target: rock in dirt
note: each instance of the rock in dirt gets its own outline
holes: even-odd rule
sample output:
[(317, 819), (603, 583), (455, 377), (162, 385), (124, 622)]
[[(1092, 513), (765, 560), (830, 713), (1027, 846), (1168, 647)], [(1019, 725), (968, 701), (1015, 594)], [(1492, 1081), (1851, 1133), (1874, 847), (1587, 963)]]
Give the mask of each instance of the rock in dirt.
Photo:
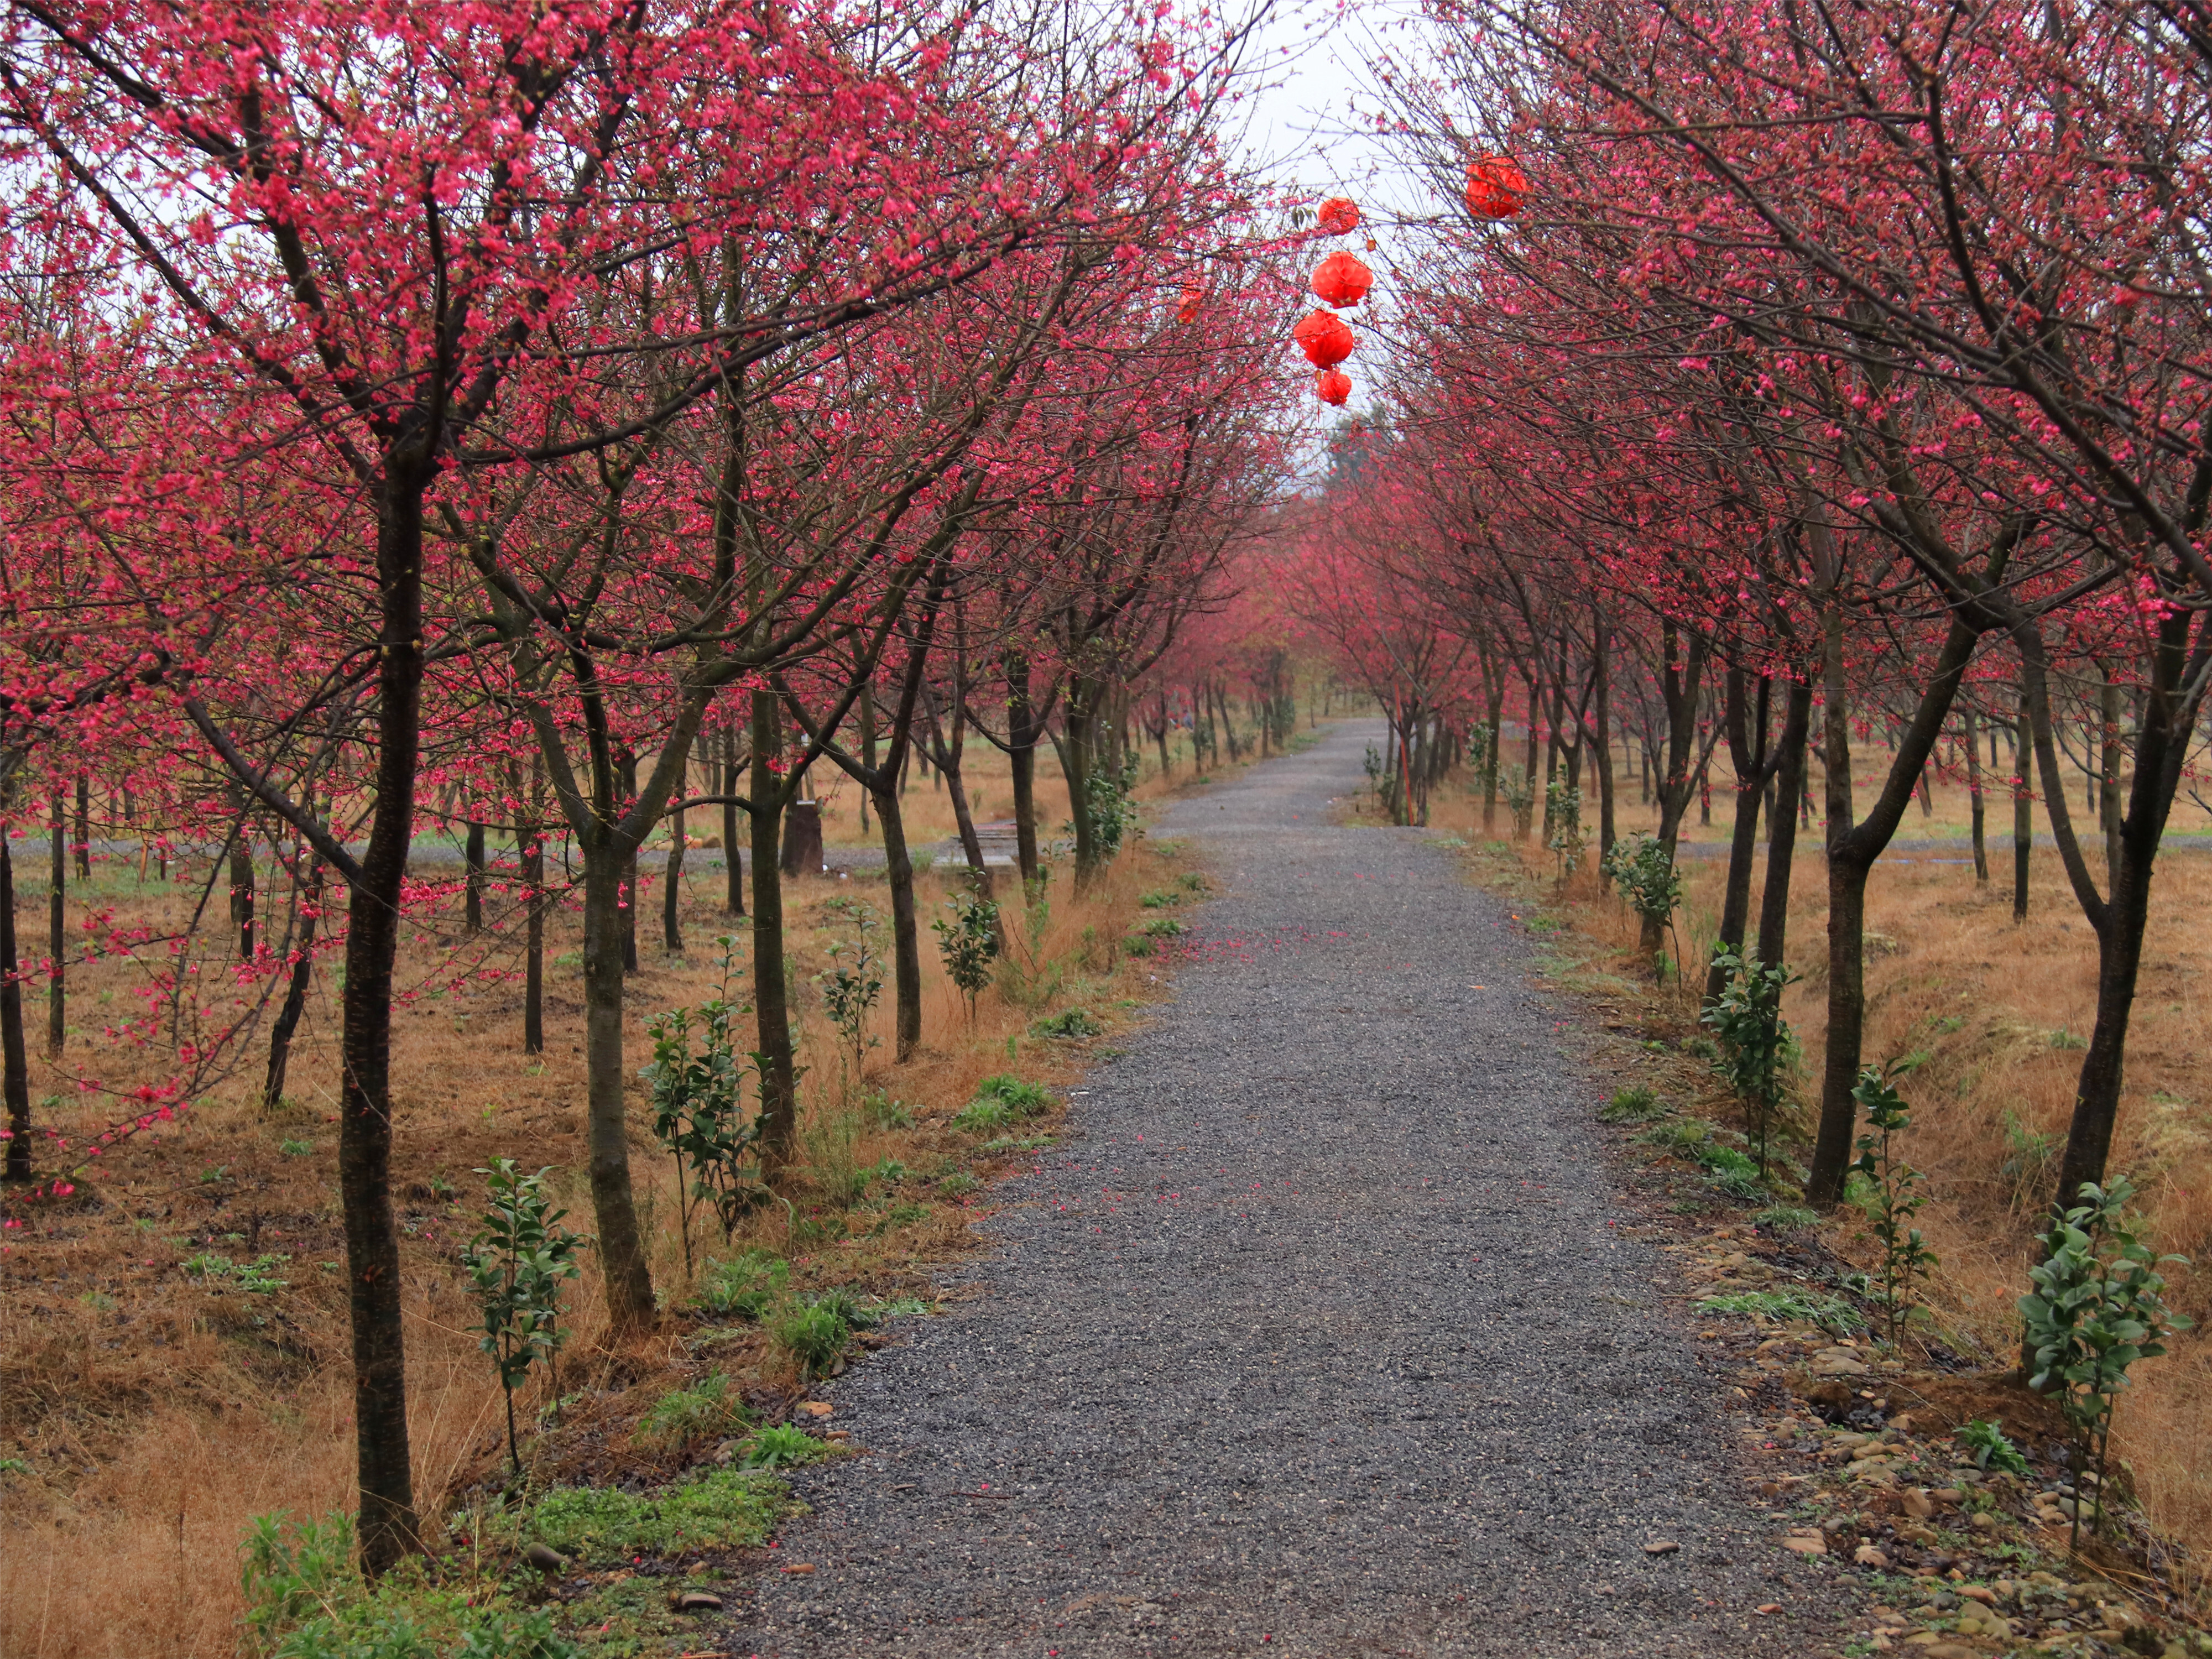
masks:
[(1661, 1540), (1647, 1542), (1644, 1547), (1644, 1553), (1653, 1556), (1661, 1556), (1678, 1553), (1681, 1547), (1678, 1541)]
[(722, 1611), (724, 1605), (722, 1599), (710, 1593), (696, 1590), (680, 1591), (671, 1597), (672, 1610), (681, 1613), (704, 1613)]
[(568, 1563), (565, 1559), (544, 1543), (532, 1541), (523, 1551), (524, 1560), (533, 1568), (550, 1578), (557, 1577), (566, 1570)]
[(1872, 1544), (1863, 1544), (1856, 1548), (1853, 1557), (1855, 1563), (1860, 1565), (1886, 1570), (1891, 1565), (1889, 1559), (1879, 1547)]
[(1825, 1556), (1827, 1553), (1826, 1542), (1821, 1535), (1815, 1534), (1793, 1534), (1784, 1539), (1782, 1542), (1784, 1548), (1802, 1555), (1814, 1556)]

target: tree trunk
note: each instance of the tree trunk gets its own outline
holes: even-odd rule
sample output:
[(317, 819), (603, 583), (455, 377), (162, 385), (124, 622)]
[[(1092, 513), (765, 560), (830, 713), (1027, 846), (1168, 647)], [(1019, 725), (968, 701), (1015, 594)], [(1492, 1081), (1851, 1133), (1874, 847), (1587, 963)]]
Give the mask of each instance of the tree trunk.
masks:
[[(635, 848), (632, 847), (624, 858), (621, 871), (621, 901), (618, 918), (622, 964), (626, 975), (639, 972), (636, 917), (640, 897), (639, 867)], [(627, 811), (638, 793), (637, 760), (634, 751), (626, 747), (618, 750), (617, 758), (618, 797), (614, 808), (617, 817)], [(586, 881), (591, 877), (587, 853)]]
[(229, 850), (231, 914), (236, 928), (240, 961), (251, 963), (255, 956), (255, 877), (251, 823), (241, 822), (234, 832)]
[[(664, 873), (664, 892), (662, 897), (662, 915), (665, 951), (671, 956), (680, 956), (683, 951), (679, 910), (681, 878), (685, 850), (685, 814), (680, 805), (670, 816), (670, 848)], [(680, 779), (677, 787), (679, 796), (687, 786)]]
[(2107, 667), (2100, 694), (2101, 771), (2099, 778), (2100, 816), (2106, 856), (2107, 891), (2117, 892), (2120, 879), (2122, 828), (2120, 758), (2123, 751), (2121, 720), (2121, 688), (2115, 672)]
[(1848, 725), (1842, 655), (1842, 611), (1830, 609), (1824, 651), (1826, 702), (1823, 757), (1828, 776), (1830, 932), (1826, 1049), (1820, 1123), (1807, 1194), (1809, 1203), (1828, 1208), (1841, 1200), (1856, 1126), (1855, 1088), (1862, 1062), (1864, 1012), (1863, 948), (1865, 886), (1872, 867), (1893, 836), (1947, 716), (1978, 635), (1972, 627), (1954, 617), (1910, 724), (1900, 735), (1882, 790), (1864, 821), (1853, 824)]
[(1025, 893), (1032, 890), (1041, 874), (1035, 805), (1036, 746), (1039, 734), (1035, 726), (1030, 661), (1025, 655), (1010, 653), (1006, 659), (1008, 741), (1017, 837), (1018, 860)]
[(1094, 765), (1097, 684), (1082, 675), (1069, 677), (1063, 732), (1057, 747), (1069, 791), (1074, 833), (1075, 886), (1079, 896), (1085, 891), (1103, 868), (1091, 807), (1088, 785)]
[(601, 824), (582, 840), (585, 890), (583, 960), (585, 988), (589, 1177), (611, 1319), (619, 1333), (649, 1329), (657, 1319), (649, 1267), (635, 1215), (630, 1180), (624, 1090), (629, 1077), (624, 1054), (625, 941), (632, 933), (624, 919), (635, 907), (624, 904), (630, 855), (608, 827)]
[(1601, 614), (1594, 618), (1593, 629), (1595, 711), (1595, 762), (1599, 790), (1600, 819), (1599, 848), (1601, 860), (1610, 854), (1616, 840), (1614, 792), (1609, 698), (1609, 665), (1607, 647), (1607, 629)]
[(763, 1127), (763, 1170), (773, 1177), (791, 1161), (796, 1139), (796, 1078), (785, 965), (780, 845), (785, 785), (769, 764), (780, 747), (781, 712), (775, 693), (763, 688), (751, 692), (750, 861), (752, 866), (755, 1000)]
[(1963, 743), (1967, 763), (1972, 847), (1978, 887), (1987, 887), (1990, 880), (1985, 830), (1985, 806), (1978, 732), (1972, 708), (1969, 706), (1962, 714)]
[(525, 827), (520, 872), (526, 895), (526, 967), (523, 1045), (526, 1055), (544, 1052), (544, 921), (545, 902), (544, 830), (541, 799), (535, 821)]
[(1722, 913), (1712, 959), (1709, 963), (1703, 999), (1707, 1007), (1717, 1001), (1726, 986), (1727, 974), (1720, 960), (1723, 953), (1741, 956), (1748, 915), (1758, 821), (1758, 804), (1767, 775), (1766, 726), (1771, 683), (1762, 678), (1759, 690), (1757, 731), (1754, 738), (1743, 670), (1731, 663), (1726, 672), (1724, 725), (1735, 781), (1735, 812)]
[(471, 937), (481, 933), (483, 926), (483, 899), (486, 872), (486, 842), (484, 824), (475, 820), (466, 823), (465, 902), (465, 928)]
[(78, 878), (89, 884), (92, 874), (90, 844), (89, 799), (88, 777), (81, 772), (75, 780), (75, 859)]
[(722, 806), (722, 838), (726, 867), (726, 913), (740, 918), (745, 915), (743, 862), (738, 839), (738, 807), (734, 799), (738, 786), (737, 731), (733, 721), (722, 732), (721, 793), (725, 798)]
[(2033, 833), (2033, 791), (2031, 783), (2033, 745), (2029, 692), (2024, 679), (2021, 693), (2014, 737), (2014, 817), (2013, 832), (2014, 860), (2014, 894), (2013, 915), (2015, 925), (2024, 922), (2028, 915)]
[[(1703, 636), (1692, 634), (1678, 663), (1677, 653), (1683, 642), (1675, 624), (1668, 620), (1662, 626), (1662, 672), (1661, 688), (1668, 718), (1664, 769), (1655, 783), (1660, 810), (1657, 836), (1672, 868), (1680, 833), (1702, 769), (1697, 759), (1698, 728), (1697, 718), (1703, 672), (1710, 653), (1711, 645)], [(1664, 923), (1656, 917), (1644, 917), (1640, 932), (1639, 951), (1647, 959), (1656, 959), (1664, 942)]]
[(263, 1094), (264, 1110), (274, 1111), (282, 1104), (293, 1039), (303, 1014), (313, 977), (313, 951), (325, 887), (323, 862), (302, 840), (295, 856), (307, 866), (301, 878), (299, 928), (295, 936), (296, 959), (291, 965), (284, 1000), (273, 1025)]
[(5, 1180), (25, 1182), (32, 1178), (30, 1101), (17, 939), (14, 872), (8, 828), (0, 824), (0, 1091), (3, 1091), (9, 1136), (5, 1156)]
[(1773, 966), (1784, 963), (1795, 842), (1799, 828), (1798, 813), (1792, 804), (1803, 793), (1813, 688), (1810, 684), (1792, 682), (1784, 725), (1773, 759), (1775, 793), (1780, 809), (1769, 814), (1769, 848), (1757, 950), (1760, 963)]
[(375, 797), (364, 854), (349, 896), (342, 1014), (338, 1166), (344, 1227), (353, 1363), (360, 1544), (364, 1570), (377, 1576), (421, 1546), (412, 1496), (398, 1243), (389, 1190), (393, 1129), (390, 1090), (391, 1012), (393, 975), (413, 823), (423, 670), (422, 599), (422, 497), (429, 478), (424, 467), (419, 478), (386, 478), (380, 491), (378, 559), (380, 602)]
[[(2035, 748), (2054, 836), (2071, 884), (2099, 942), (2098, 1011), (2077, 1081), (2076, 1097), (2053, 1203), (2060, 1210), (2075, 1200), (2083, 1182), (2104, 1183), (2123, 1084), (2125, 1042), (2138, 981), (2154, 861), (2186, 763), (2200, 704), (2193, 688), (2202, 685), (2212, 653), (2212, 629), (2193, 651), (2189, 647), (2197, 613), (2175, 606), (2157, 625), (2127, 811), (2120, 823), (2116, 854), (2106, 842), (2112, 884), (2100, 900), (2064, 807), (2058, 757), (2051, 727), (2040, 643), (2024, 629), (2020, 631)], [(2106, 757), (2118, 749), (2116, 698), (2107, 704)]]
[(64, 799), (58, 794), (53, 800), (51, 832), (51, 877), (49, 906), (49, 954), (51, 961), (47, 1042), (47, 1057), (56, 1059), (63, 1054), (65, 1043), (65, 973), (66, 925), (65, 921), (66, 837)]
[(887, 885), (890, 901), (893, 940), (895, 1032), (895, 1060), (902, 1065), (910, 1060), (918, 1048), (922, 1026), (919, 934), (912, 861), (904, 831), (901, 803), (896, 788), (885, 787), (874, 791), (879, 828), (884, 848)]

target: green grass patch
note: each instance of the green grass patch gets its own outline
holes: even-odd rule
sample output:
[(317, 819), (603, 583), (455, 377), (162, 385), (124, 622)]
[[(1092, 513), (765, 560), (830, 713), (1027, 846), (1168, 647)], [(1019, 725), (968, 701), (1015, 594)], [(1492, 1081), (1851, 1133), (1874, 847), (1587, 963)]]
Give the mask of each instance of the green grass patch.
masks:
[(700, 1439), (733, 1433), (749, 1425), (750, 1414), (728, 1376), (717, 1371), (689, 1389), (673, 1389), (664, 1395), (638, 1424), (633, 1436), (640, 1443), (677, 1449)]
[(664, 1555), (690, 1550), (754, 1547), (764, 1543), (778, 1521), (793, 1509), (787, 1486), (756, 1470), (714, 1469), (695, 1480), (641, 1493), (601, 1487), (556, 1487), (537, 1504), (526, 1525), (528, 1534), (580, 1565), (624, 1563), (635, 1555)]
[(1073, 1007), (1056, 1015), (1034, 1021), (1030, 1027), (1030, 1035), (1040, 1038), (1079, 1040), (1101, 1036), (1106, 1029), (1105, 1024), (1084, 1008)]
[(700, 1308), (719, 1316), (757, 1321), (785, 1294), (789, 1275), (788, 1262), (765, 1251), (749, 1250), (726, 1261), (709, 1261), (699, 1276), (692, 1298)]
[(1760, 1210), (1752, 1218), (1754, 1223), (1779, 1231), (1812, 1231), (1819, 1225), (1820, 1218), (1816, 1212), (1797, 1206), (1777, 1205)]
[(1602, 1121), (1616, 1124), (1648, 1122), (1666, 1115), (1670, 1109), (1664, 1100), (1652, 1089), (1643, 1085), (1632, 1085), (1618, 1091), (1600, 1109), (1599, 1115)]
[(1786, 1321), (1806, 1321), (1839, 1335), (1867, 1328), (1864, 1316), (1847, 1300), (1829, 1293), (1787, 1289), (1773, 1291), (1736, 1292), (1702, 1299), (1697, 1305), (1708, 1311)]

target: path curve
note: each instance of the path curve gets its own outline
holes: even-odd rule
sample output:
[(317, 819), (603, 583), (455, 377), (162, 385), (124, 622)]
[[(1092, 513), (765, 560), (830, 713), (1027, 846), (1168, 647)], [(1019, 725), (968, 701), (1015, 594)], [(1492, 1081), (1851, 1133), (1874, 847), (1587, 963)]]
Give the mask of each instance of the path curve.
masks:
[(777, 1553), (812, 1575), (771, 1575), (719, 1645), (775, 1659), (820, 1655), (1730, 1655), (1822, 1651), (1835, 1627), (1814, 1577), (1741, 1502), (1707, 1378), (1657, 1298), (1662, 1259), (1614, 1231), (1626, 1220), (1593, 1134), (1593, 1097), (1556, 1035), (1568, 1012), (1528, 988), (1528, 951), (1504, 911), (1417, 831), (1334, 826), (1330, 800), (1362, 787), (1361, 756), (1381, 726), (1342, 723), (1316, 747), (1180, 804), (1152, 833), (1202, 844), (1222, 897), (1195, 915), (1200, 945), (1155, 1020), (1078, 1096), (1063, 1144), (996, 1192), (999, 1250), (964, 1272), (980, 1291), (830, 1387), (837, 1418), (872, 1455), (806, 1475), (801, 1490), (817, 1512), (793, 1527)]

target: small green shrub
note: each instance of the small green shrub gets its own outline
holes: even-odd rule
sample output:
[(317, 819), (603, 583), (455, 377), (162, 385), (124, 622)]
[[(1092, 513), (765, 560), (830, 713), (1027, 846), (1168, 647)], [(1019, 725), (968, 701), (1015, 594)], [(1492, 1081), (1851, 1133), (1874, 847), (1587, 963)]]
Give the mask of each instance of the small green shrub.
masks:
[(532, 1537), (581, 1564), (628, 1563), (633, 1556), (703, 1549), (751, 1547), (763, 1544), (789, 1505), (783, 1486), (757, 1473), (718, 1468), (694, 1480), (641, 1494), (611, 1487), (563, 1487), (550, 1491), (533, 1509), (525, 1528)]
[(1601, 1121), (1615, 1124), (1646, 1122), (1665, 1115), (1669, 1109), (1662, 1099), (1650, 1087), (1632, 1085), (1618, 1091), (1599, 1109)]
[(830, 1455), (830, 1448), (822, 1441), (792, 1425), (775, 1425), (757, 1431), (744, 1448), (741, 1460), (744, 1468), (763, 1470), (803, 1466)]
[(1784, 990), (1796, 977), (1784, 964), (1766, 965), (1748, 955), (1723, 951), (1713, 959), (1726, 978), (1722, 994), (1699, 1017), (1714, 1033), (1720, 1052), (1711, 1069), (1729, 1085), (1742, 1107), (1761, 1176), (1766, 1172), (1770, 1135), (1788, 1099), (1788, 1076), (1796, 1051), (1793, 1035), (1780, 1010)]
[(911, 1128), (913, 1122), (911, 1111), (905, 1104), (891, 1097), (886, 1090), (877, 1088), (866, 1091), (860, 1097), (860, 1106), (863, 1117), (871, 1126), (880, 1128)]
[(716, 1372), (689, 1389), (671, 1390), (659, 1399), (637, 1425), (633, 1437), (641, 1443), (675, 1449), (698, 1440), (730, 1434), (749, 1425), (750, 1413), (727, 1376)]
[(938, 1189), (944, 1196), (957, 1198), (974, 1193), (979, 1189), (981, 1182), (972, 1175), (963, 1171), (957, 1171), (942, 1177), (938, 1183)]
[(955, 892), (945, 902), (953, 914), (953, 920), (933, 921), (932, 929), (939, 935), (940, 954), (948, 975), (964, 1000), (972, 1026), (977, 997), (990, 983), (1002, 948), (998, 904), (975, 893)]
[[(2028, 1386), (2054, 1395), (2075, 1437), (2076, 1468), (2094, 1463), (2100, 1495), (2104, 1492), (2112, 1424), (2118, 1395), (2131, 1384), (2130, 1370), (2136, 1362), (2166, 1354), (2165, 1339), (2192, 1324), (2166, 1304), (2160, 1264), (2187, 1261), (2180, 1256), (2154, 1257), (2128, 1207), (2136, 1190), (2125, 1177), (2116, 1177), (2106, 1188), (2085, 1181), (2079, 1188), (2076, 1204), (2055, 1218), (2039, 1241), (2043, 1260), (2029, 1271), (2034, 1291), (2018, 1302), (2032, 1360)], [(2077, 1543), (2081, 1516), (2076, 1508), (2073, 1540)]]
[(1866, 1194), (1864, 1205), (1883, 1251), (1878, 1293), (1884, 1309), (1890, 1341), (1894, 1344), (1914, 1303), (1913, 1284), (1938, 1265), (1938, 1259), (1911, 1222), (1923, 1202), (1919, 1173), (1901, 1158), (1896, 1143), (1910, 1122), (1909, 1112), (1893, 1083), (1906, 1068), (1895, 1064), (1887, 1071), (1871, 1066), (1863, 1068), (1852, 1097), (1865, 1112), (1870, 1132), (1857, 1137), (1858, 1157), (1850, 1168), (1860, 1178)]
[(775, 1333), (777, 1345), (799, 1362), (805, 1375), (811, 1376), (825, 1372), (840, 1357), (853, 1334), (850, 1325), (836, 1307), (817, 1303), (793, 1308), (776, 1324)]
[(1182, 902), (1182, 895), (1177, 891), (1164, 890), (1146, 894), (1139, 898), (1139, 906), (1148, 908), (1158, 908), (1174, 906)]
[(1178, 938), (1187, 934), (1190, 929), (1181, 919), (1172, 916), (1164, 916), (1150, 919), (1142, 924), (1139, 931), (1144, 935), (1155, 939)]
[(2030, 1471), (2026, 1459), (1994, 1420), (1969, 1422), (1955, 1431), (1954, 1437), (1972, 1455), (1977, 1467), (1986, 1470), (1993, 1467), (2002, 1471), (2025, 1477)]
[(1158, 947), (1155, 939), (1142, 933), (1130, 934), (1123, 942), (1122, 948), (1130, 957), (1143, 959), (1150, 957), (1156, 954)]
[(749, 1250), (726, 1261), (709, 1261), (701, 1274), (693, 1298), (701, 1308), (717, 1316), (757, 1321), (783, 1295), (788, 1281), (788, 1262), (762, 1250)]
[(1042, 1038), (1085, 1039), (1102, 1035), (1107, 1027), (1086, 1010), (1078, 1007), (1067, 1009), (1060, 1014), (1034, 1021), (1029, 1029), (1032, 1036)]

